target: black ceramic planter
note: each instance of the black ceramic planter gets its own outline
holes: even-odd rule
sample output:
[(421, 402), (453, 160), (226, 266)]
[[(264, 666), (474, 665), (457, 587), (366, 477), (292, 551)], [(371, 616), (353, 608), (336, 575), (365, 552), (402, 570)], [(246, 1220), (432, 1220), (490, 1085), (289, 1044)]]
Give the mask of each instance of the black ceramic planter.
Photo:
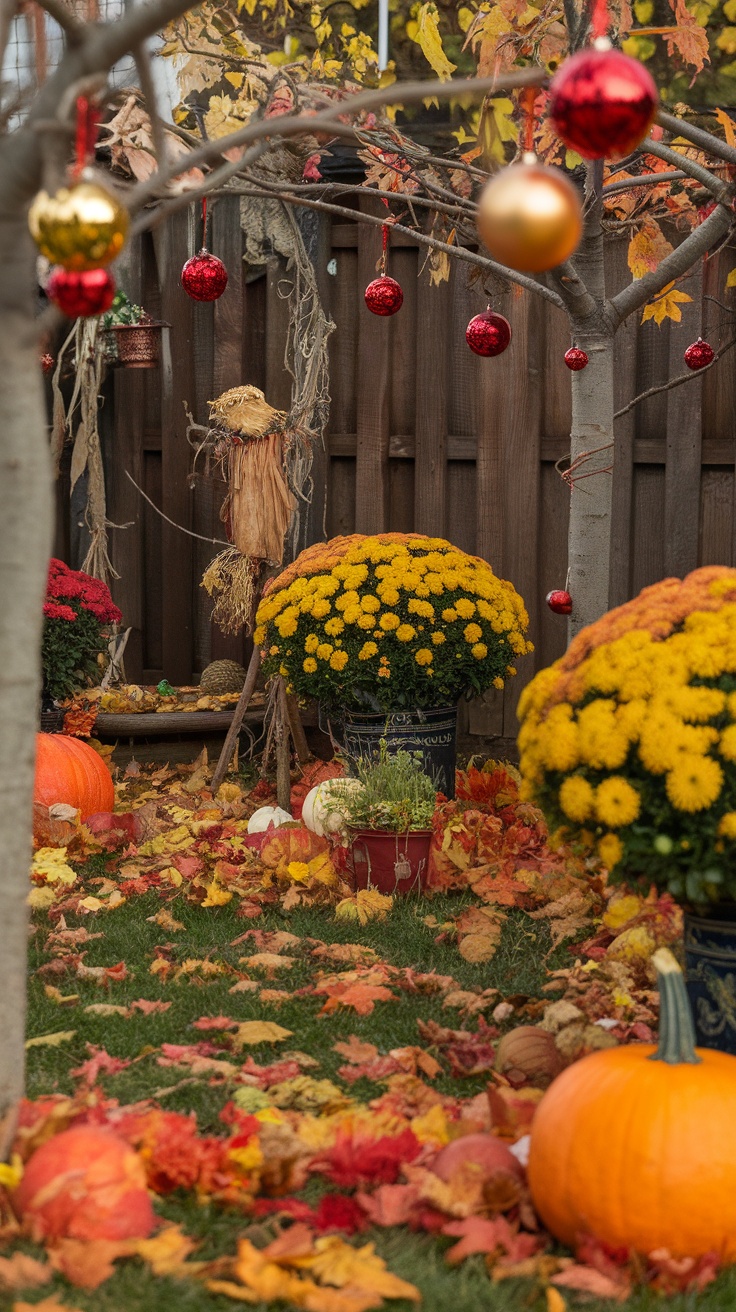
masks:
[(698, 1045), (736, 1055), (736, 903), (715, 907), (705, 918), (686, 911), (684, 921), (684, 931), (687, 987), (695, 1026)]
[(381, 740), (385, 740), (389, 755), (401, 750), (422, 753), (424, 768), (429, 775), (437, 779), (437, 788), (449, 798), (454, 798), (455, 786), (457, 719), (457, 706), (423, 710), (377, 713), (346, 712), (338, 726), (332, 719), (330, 728), (349, 761), (361, 759), (377, 759)]

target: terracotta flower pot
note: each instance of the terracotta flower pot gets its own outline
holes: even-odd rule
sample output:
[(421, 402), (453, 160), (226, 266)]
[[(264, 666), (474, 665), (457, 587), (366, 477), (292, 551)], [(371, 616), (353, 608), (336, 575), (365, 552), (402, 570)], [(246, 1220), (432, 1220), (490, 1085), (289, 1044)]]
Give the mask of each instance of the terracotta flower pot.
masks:
[(160, 358), (161, 332), (163, 324), (153, 322), (130, 325), (114, 325), (105, 331), (114, 363), (127, 368), (154, 368), (158, 366)]

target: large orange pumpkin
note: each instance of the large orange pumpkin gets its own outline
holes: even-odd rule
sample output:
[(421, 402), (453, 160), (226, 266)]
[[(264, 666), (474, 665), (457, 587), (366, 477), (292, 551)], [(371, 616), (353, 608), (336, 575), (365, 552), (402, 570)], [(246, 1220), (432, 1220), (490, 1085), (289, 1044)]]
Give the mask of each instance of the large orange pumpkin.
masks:
[(139, 1156), (126, 1142), (104, 1127), (82, 1125), (65, 1131), (42, 1144), (31, 1156), (12, 1201), (27, 1230), (35, 1240), (52, 1240), (66, 1237), (89, 1241), (97, 1239), (118, 1240), (149, 1237), (156, 1220), (146, 1186), (145, 1169)]
[(661, 1006), (659, 1047), (635, 1044), (597, 1052), (573, 1064), (554, 1081), (540, 1102), (532, 1126), (528, 1176), (534, 1205), (550, 1233), (572, 1247), (585, 1234), (614, 1247), (626, 1247), (645, 1254), (664, 1247), (676, 1258), (695, 1258), (716, 1251), (724, 1262), (736, 1262), (736, 1057), (695, 1046), (691, 1014), (681, 970), (671, 953), (664, 948), (653, 956), (659, 979)]
[(49, 807), (60, 802), (79, 808), (83, 822), (89, 815), (112, 810), (114, 803), (114, 789), (110, 772), (99, 754), (87, 744), (77, 739), (60, 734), (39, 734), (36, 740), (36, 761), (34, 801)]

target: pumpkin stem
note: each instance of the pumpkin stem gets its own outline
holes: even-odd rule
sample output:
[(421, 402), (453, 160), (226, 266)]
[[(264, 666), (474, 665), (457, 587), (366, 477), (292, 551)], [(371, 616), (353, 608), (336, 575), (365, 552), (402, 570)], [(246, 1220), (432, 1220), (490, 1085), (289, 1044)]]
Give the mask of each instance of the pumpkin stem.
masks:
[(698, 1064), (701, 1060), (695, 1050), (695, 1034), (690, 1006), (681, 969), (670, 949), (661, 948), (651, 957), (657, 973), (660, 1001), (659, 1043), (657, 1051), (649, 1058), (672, 1064)]

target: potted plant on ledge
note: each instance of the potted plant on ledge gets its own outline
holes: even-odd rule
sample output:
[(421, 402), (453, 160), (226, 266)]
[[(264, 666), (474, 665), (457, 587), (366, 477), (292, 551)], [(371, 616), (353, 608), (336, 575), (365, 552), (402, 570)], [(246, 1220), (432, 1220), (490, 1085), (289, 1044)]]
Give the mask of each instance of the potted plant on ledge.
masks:
[(102, 338), (106, 355), (110, 363), (130, 368), (154, 368), (159, 364), (162, 323), (156, 321), (141, 307), (132, 303), (123, 291), (118, 290), (113, 301), (110, 311), (103, 316), (101, 322)]
[(384, 894), (405, 893), (425, 887), (432, 832), (431, 823), (436, 804), (436, 787), (434, 781), (423, 771), (421, 754), (400, 750), (389, 756), (385, 741), (381, 745), (377, 761), (359, 760), (356, 764), (358, 787), (354, 779), (336, 780), (330, 786), (330, 805), (343, 816), (347, 831), (354, 888), (372, 888)]
[(41, 728), (44, 733), (61, 732), (65, 713), (57, 707), (57, 702), (68, 697), (80, 687), (99, 682), (101, 674), (99, 658), (107, 647), (111, 627), (121, 622), (122, 614), (113, 602), (108, 588), (103, 582), (81, 571), (72, 570), (62, 561), (52, 559), (49, 566), (42, 640), (42, 691)]
[(458, 699), (502, 687), (506, 678), (516, 673), (515, 660), (533, 649), (525, 635), (529, 620), (522, 601), (512, 584), (496, 577), (487, 562), (461, 551), (445, 540), (415, 534), (388, 533), (376, 536), (352, 535), (311, 546), (269, 584), (258, 609), (254, 639), (263, 648), (265, 674), (285, 676), (298, 697), (316, 699), (340, 738), (348, 760), (375, 756), (380, 740), (385, 739), (389, 753), (402, 747), (421, 751), (425, 767), (448, 797), (454, 796), (455, 748)]
[(736, 1054), (736, 569), (706, 566), (684, 578), (661, 581), (579, 633), (561, 660), (538, 674), (521, 696), (519, 746), (526, 793), (543, 807), (550, 821), (596, 850), (614, 878), (654, 887), (680, 901), (685, 909), (685, 952), (688, 987), (700, 1045)]

